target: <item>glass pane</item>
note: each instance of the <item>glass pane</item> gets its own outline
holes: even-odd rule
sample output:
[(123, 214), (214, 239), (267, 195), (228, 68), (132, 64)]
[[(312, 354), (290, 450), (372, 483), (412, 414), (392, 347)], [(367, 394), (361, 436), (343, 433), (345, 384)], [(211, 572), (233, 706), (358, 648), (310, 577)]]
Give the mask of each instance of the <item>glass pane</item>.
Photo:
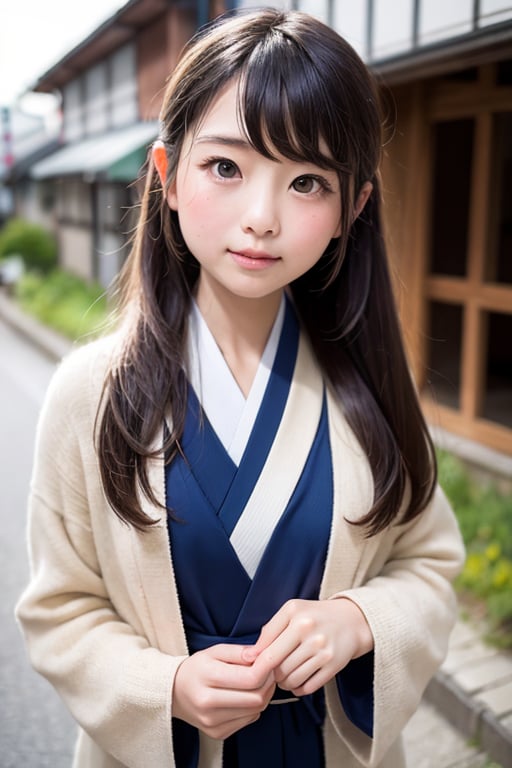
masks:
[(84, 105), (82, 83), (81, 79), (75, 79), (66, 85), (63, 89), (63, 106), (64, 134), (66, 142), (71, 142), (80, 139), (84, 134), (84, 121), (83, 117), (84, 109)]
[(414, 0), (376, 0), (374, 6), (372, 58), (387, 56), (410, 49), (412, 45), (413, 17)]
[(480, 12), (479, 25), (484, 26), (501, 22), (508, 20), (512, 18), (512, 9), (510, 0), (480, 0)]
[(472, 157), (473, 151), (474, 122), (472, 118), (440, 123), (434, 125), (431, 250), (430, 268), (432, 273), (456, 276), (464, 276), (466, 272), (466, 261), (468, 234)]
[(432, 301), (429, 305), (428, 362), (427, 377), (427, 385), (435, 400), (441, 404), (454, 408), (459, 408), (460, 401), (461, 351), (463, 313), (461, 306)]
[(333, 4), (333, 26), (337, 32), (343, 36), (355, 49), (362, 56), (366, 56), (366, 30), (368, 11), (366, 0), (337, 0)]
[(512, 85), (512, 59), (508, 59), (497, 63), (497, 75), (496, 79), (497, 85), (502, 86), (502, 85), (507, 86)]
[(131, 124), (137, 121), (138, 117), (136, 62), (135, 45), (129, 44), (116, 51), (110, 58), (110, 100), (111, 122), (114, 127)]
[(107, 130), (109, 117), (108, 110), (108, 79), (107, 66), (106, 62), (102, 62), (87, 71), (85, 75), (85, 94), (84, 115), (85, 119), (86, 135), (90, 135), (100, 133)]
[(419, 39), (421, 44), (431, 43), (437, 40), (458, 36), (470, 32), (473, 27), (473, 10), (474, 0), (452, 0), (448, 2), (444, 0), (421, 0), (420, 5), (419, 32)]
[(328, 0), (299, 0), (297, 6), (299, 10), (310, 14), (318, 18), (322, 21), (326, 23), (328, 22), (328, 15), (329, 11), (328, 6)]
[(491, 196), (489, 212), (489, 226), (486, 263), (486, 279), (491, 282), (504, 283), (512, 283), (512, 113), (502, 113), (494, 116), (492, 149), (491, 186)]
[(488, 317), (486, 377), (482, 407), (482, 417), (508, 427), (512, 427), (512, 345), (509, 341), (512, 337), (512, 315), (497, 313), (489, 313)]

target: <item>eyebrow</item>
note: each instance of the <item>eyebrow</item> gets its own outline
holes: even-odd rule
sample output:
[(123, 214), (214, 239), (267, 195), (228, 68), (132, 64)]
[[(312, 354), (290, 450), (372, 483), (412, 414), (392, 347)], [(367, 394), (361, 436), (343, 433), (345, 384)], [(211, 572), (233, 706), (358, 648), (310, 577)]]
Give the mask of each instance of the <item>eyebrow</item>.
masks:
[(197, 143), (213, 143), (233, 147), (248, 148), (251, 146), (247, 140), (243, 138), (218, 135), (211, 135), (205, 134), (195, 137), (194, 142)]

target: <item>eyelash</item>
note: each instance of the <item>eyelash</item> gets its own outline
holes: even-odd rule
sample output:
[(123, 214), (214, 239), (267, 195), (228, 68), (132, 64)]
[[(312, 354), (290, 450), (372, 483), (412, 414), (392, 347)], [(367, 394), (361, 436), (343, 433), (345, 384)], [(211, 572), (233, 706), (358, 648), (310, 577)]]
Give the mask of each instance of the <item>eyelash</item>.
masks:
[[(307, 179), (317, 183), (320, 188), (314, 192), (302, 193), (305, 195), (309, 194), (315, 195), (319, 195), (332, 192), (333, 190), (332, 186), (326, 178), (315, 174), (302, 174), (294, 179), (290, 186), (292, 187), (297, 181)], [(215, 165), (223, 163), (232, 167), (237, 173), (241, 173), (235, 162), (224, 157), (216, 156), (205, 159), (200, 165), (201, 168), (206, 169), (213, 169)], [(215, 177), (223, 181), (229, 181), (230, 179), (236, 177), (224, 177), (219, 174), (215, 173)]]
[[(223, 163), (233, 167), (239, 174), (240, 172), (236, 163), (224, 157), (210, 157), (200, 164), (200, 167), (204, 169), (213, 169), (215, 165)], [(216, 178), (224, 180), (229, 180), (229, 177), (223, 177), (215, 173)]]
[(318, 194), (329, 193), (333, 191), (331, 184), (324, 177), (313, 174), (304, 174), (294, 179), (291, 186), (300, 180), (304, 179), (311, 180), (317, 183), (320, 188), (314, 192), (308, 194)]

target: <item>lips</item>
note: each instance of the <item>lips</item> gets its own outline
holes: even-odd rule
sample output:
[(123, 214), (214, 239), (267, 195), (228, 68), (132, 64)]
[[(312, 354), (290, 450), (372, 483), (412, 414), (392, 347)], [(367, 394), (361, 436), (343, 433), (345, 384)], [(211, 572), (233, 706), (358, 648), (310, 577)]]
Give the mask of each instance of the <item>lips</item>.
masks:
[(240, 251), (229, 250), (229, 252), (232, 258), (238, 267), (246, 271), (264, 271), (274, 266), (281, 259), (265, 252), (252, 249), (244, 249)]
[(275, 261), (277, 260), (277, 258), (268, 253), (251, 249), (245, 249), (238, 251), (231, 251), (232, 254), (236, 256), (236, 255), (252, 260)]

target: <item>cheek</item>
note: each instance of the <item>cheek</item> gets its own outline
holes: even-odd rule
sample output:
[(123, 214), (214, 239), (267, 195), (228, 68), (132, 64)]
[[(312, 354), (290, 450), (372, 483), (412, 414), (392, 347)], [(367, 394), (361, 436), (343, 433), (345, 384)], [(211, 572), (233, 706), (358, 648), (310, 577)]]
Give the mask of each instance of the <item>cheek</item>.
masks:
[(229, 206), (220, 203), (210, 191), (203, 191), (196, 189), (193, 195), (185, 195), (180, 198), (181, 203), (178, 207), (178, 212), (183, 234), (196, 239), (202, 239), (208, 235), (221, 231), (225, 226), (229, 217)]
[(332, 238), (339, 236), (340, 230), (340, 216), (338, 212), (324, 212), (314, 213), (307, 217), (303, 217), (303, 226), (296, 229), (296, 239), (308, 244), (309, 247), (322, 253), (325, 249)]

